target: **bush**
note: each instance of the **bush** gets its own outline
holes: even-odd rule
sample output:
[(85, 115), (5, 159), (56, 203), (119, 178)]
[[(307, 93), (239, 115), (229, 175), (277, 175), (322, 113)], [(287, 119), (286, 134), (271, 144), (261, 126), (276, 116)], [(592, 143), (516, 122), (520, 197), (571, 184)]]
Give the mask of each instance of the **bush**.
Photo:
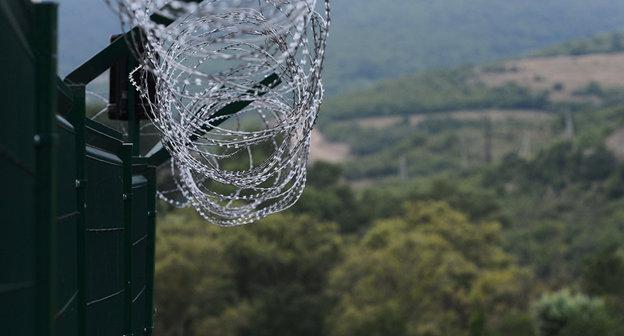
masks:
[(599, 336), (616, 335), (613, 333), (614, 325), (614, 319), (609, 313), (607, 308), (603, 300), (589, 297), (583, 294), (573, 294), (568, 290), (563, 290), (555, 293), (543, 296), (534, 306), (534, 319), (537, 335), (542, 336)]

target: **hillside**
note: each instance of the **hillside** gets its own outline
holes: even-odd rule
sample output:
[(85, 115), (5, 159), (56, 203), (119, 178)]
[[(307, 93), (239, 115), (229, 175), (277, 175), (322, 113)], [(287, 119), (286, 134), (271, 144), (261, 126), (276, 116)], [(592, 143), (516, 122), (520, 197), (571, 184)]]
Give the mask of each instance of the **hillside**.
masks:
[[(332, 31), (327, 60), (326, 77), (330, 95), (340, 94), (355, 88), (368, 86), (380, 79), (393, 78), (427, 69), (474, 63), (521, 55), (567, 40), (593, 36), (598, 33), (624, 30), (624, 2), (617, 0), (597, 0), (589, 2), (581, 0), (519, 1), (481, 0), (466, 1), (460, 0), (435, 1), (415, 0), (337, 0), (333, 3)], [(58, 0), (61, 4), (60, 31), (61, 73), (66, 73), (105, 45), (110, 34), (120, 30), (117, 19), (104, 4), (104, 0)]]
[[(544, 57), (534, 57), (503, 62), (494, 65), (478, 68), (479, 78), (490, 87), (496, 87), (511, 83), (534, 90), (549, 92), (549, 97), (552, 102), (581, 101), (592, 95), (600, 94), (601, 88), (613, 88), (624, 87), (624, 79), (620, 74), (624, 72), (624, 53), (609, 52), (611, 53), (584, 54), (579, 56), (573, 55), (567, 55)], [(589, 92), (593, 90), (597, 92)]]
[(618, 75), (624, 72), (624, 53), (611, 51), (604, 53), (577, 55), (560, 55), (518, 58), (477, 66), (466, 66), (449, 70), (437, 70), (378, 83), (372, 87), (329, 99), (324, 106), (319, 124), (325, 140), (322, 144), (337, 146), (345, 153), (345, 144), (349, 150), (344, 156), (346, 176), (357, 184), (387, 179), (429, 177), (441, 174), (462, 174), (481, 169), (491, 163), (499, 162), (510, 154), (530, 159), (559, 141), (575, 139), (584, 144), (605, 145), (619, 157), (624, 150), (624, 134), (620, 107), (624, 102), (624, 78)]
[(532, 54), (532, 56), (541, 57), (568, 55), (575, 56), (602, 53), (616, 53), (624, 51), (624, 33), (613, 32), (598, 35), (587, 39), (581, 39), (569, 41), (540, 50)]
[(552, 56), (519, 58), (478, 66), (467, 66), (455, 69), (429, 71), (396, 79), (381, 81), (367, 89), (357, 90), (351, 93), (328, 99), (324, 107), (323, 121), (343, 120), (353, 118), (406, 115), (470, 109), (487, 109), (491, 108), (506, 109), (546, 109), (552, 102), (582, 101), (588, 86), (597, 84), (606, 88), (624, 87), (624, 77), (619, 75), (624, 72), (624, 53), (590, 54), (578, 56)]

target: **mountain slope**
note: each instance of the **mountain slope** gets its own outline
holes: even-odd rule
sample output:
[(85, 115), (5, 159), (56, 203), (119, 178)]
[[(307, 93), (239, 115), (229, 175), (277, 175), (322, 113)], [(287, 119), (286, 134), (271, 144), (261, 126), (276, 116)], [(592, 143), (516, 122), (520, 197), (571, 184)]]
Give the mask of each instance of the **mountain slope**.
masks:
[(451, 66), (514, 56), (570, 39), (590, 36), (599, 32), (620, 30), (624, 28), (624, 2), (616, 0), (548, 0), (509, 1), (501, 0), (448, 0), (444, 1), (404, 0), (383, 1), (375, 0), (343, 0), (334, 2), (335, 16), (328, 59), (328, 77), (330, 88), (335, 89), (337, 84), (367, 84), (380, 78), (395, 77), (427, 68)]
[(580, 144), (600, 147), (605, 146), (619, 157), (624, 153), (624, 113), (624, 78), (618, 75), (624, 71), (624, 52), (621, 47), (622, 34), (601, 34), (590, 39), (572, 40), (562, 44), (549, 47), (522, 58), (518, 57), (486, 64), (448, 69), (439, 69), (377, 82), (373, 86), (330, 98), (325, 103), (319, 119), (319, 129), (331, 145), (347, 146), (349, 157), (344, 159), (346, 176), (353, 181), (369, 181), (400, 176), (423, 177), (443, 173), (455, 173), (479, 169), (489, 162), (496, 162), (510, 155), (532, 158), (556, 142), (577, 139)]
[[(417, 0), (333, 0), (332, 32), (327, 61), (326, 81), (330, 94), (337, 94), (354, 88), (366, 86), (380, 79), (399, 77), (425, 69), (485, 61), (519, 55), (570, 39), (588, 37), (601, 32), (624, 30), (624, 2), (620, 0), (533, 0), (519, 1), (497, 0), (447, 0), (443, 1)], [(61, 23), (60, 38), (61, 72), (65, 74), (107, 43), (108, 35), (120, 29), (117, 19), (104, 4), (104, 0), (61, 0)]]
[(602, 34), (586, 39), (568, 41), (561, 44), (555, 45), (536, 52), (532, 56), (540, 57), (549, 56), (571, 55), (575, 56), (600, 53), (615, 53), (624, 51), (624, 33), (615, 32)]

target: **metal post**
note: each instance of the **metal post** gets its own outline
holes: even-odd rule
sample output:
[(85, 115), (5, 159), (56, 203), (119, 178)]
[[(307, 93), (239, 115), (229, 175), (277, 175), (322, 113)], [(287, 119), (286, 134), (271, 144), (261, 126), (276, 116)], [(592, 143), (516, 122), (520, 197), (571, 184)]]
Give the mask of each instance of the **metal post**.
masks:
[(54, 127), (56, 108), (57, 36), (57, 4), (51, 3), (42, 3), (34, 5), (34, 34), (33, 42), (35, 53), (36, 76), (35, 81), (35, 106), (36, 120), (34, 140), (36, 169), (35, 178), (35, 205), (36, 221), (35, 225), (36, 253), (36, 277), (35, 301), (36, 308), (35, 325), (36, 335), (47, 336), (54, 335), (55, 295), (56, 288), (55, 284), (56, 252), (55, 244), (56, 190), (56, 162), (55, 147), (56, 143)]
[(124, 223), (124, 286), (124, 323), (125, 335), (131, 335), (132, 331), (132, 280), (132, 236), (131, 232), (132, 226), (132, 155), (133, 145), (130, 143), (123, 143), (121, 153), (123, 164), (123, 185)]
[(152, 166), (148, 166), (146, 170), (146, 175), (148, 182), (148, 201), (147, 205), (148, 213), (147, 227), (146, 262), (146, 316), (146, 322), (145, 335), (152, 335), (154, 325), (153, 321), (154, 309), (153, 299), (154, 287), (155, 259), (156, 218), (156, 167)]
[(86, 110), (85, 85), (70, 85), (72, 92), (74, 101), (71, 118), (75, 133), (76, 177), (76, 208), (79, 213), (77, 220), (77, 284), (78, 294), (77, 298), (78, 322), (78, 335), (86, 335), (86, 262), (86, 224), (85, 213), (87, 205), (86, 202), (86, 193), (85, 160), (86, 156), (85, 131), (85, 116)]

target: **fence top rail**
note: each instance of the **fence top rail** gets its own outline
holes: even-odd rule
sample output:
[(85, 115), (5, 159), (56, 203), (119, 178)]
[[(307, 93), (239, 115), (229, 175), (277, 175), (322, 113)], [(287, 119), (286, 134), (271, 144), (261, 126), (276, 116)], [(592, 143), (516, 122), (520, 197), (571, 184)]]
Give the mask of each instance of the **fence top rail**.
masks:
[[(132, 55), (127, 39), (130, 35), (139, 33), (139, 28), (135, 27), (116, 39), (106, 47), (70, 73), (64, 80), (58, 79), (57, 87), (59, 106), (59, 111), (69, 111), (74, 103), (69, 86), (80, 85), (84, 86), (102, 74), (121, 58), (128, 57)], [(124, 135), (105, 125), (86, 118), (86, 127), (109, 140), (104, 143), (108, 143), (113, 140), (123, 141)], [(171, 158), (163, 143), (159, 141), (145, 156), (145, 162), (152, 166), (160, 166)], [(281, 78), (276, 74), (272, 74), (257, 84), (249, 93), (261, 96), (281, 84)], [(231, 103), (216, 112), (215, 117), (232, 116), (252, 103), (248, 100), (243, 100)], [(229, 118), (223, 118), (211, 123), (204, 123), (197, 132), (188, 140), (193, 142)], [(154, 22), (168, 26), (176, 21), (160, 14), (156, 13), (149, 18)], [(201, 4), (202, 0), (187, 0)]]

